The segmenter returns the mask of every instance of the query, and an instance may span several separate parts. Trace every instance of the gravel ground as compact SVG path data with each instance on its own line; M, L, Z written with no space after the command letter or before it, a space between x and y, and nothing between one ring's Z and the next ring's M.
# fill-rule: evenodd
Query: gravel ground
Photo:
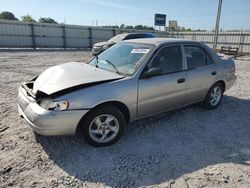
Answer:
M132 123L127 127L124 135L118 143L112 146L103 148L95 148L86 144L80 139L73 137L52 137L36 136L23 120L18 115L15 101L18 87L22 81L29 80L50 66L69 61L87 61L91 56L88 51L76 52L62 52L0 52L0 166L0 187L103 187L107 186L114 187L191 187L250 187L250 61L236 61L238 79L234 87L227 91L220 107L213 111L205 110L198 105L194 105L177 111L166 113Z

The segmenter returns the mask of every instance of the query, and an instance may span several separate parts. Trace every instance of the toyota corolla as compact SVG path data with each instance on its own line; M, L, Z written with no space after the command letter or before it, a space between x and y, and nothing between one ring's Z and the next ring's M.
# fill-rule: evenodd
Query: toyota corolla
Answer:
M218 107L225 91L232 87L236 79L235 72L235 65L233 60L224 56L219 56L211 49L202 43L186 40L169 39L159 38L152 38L150 39L139 39L124 41L113 46L94 58L89 63L84 63L72 62L50 67L39 76L21 85L18 92L18 109L21 117L25 119L33 130L38 133L44 135L73 135L80 132L88 143L95 146L106 146L115 143L121 137L126 125L135 120L192 104L202 102L207 109L214 109Z

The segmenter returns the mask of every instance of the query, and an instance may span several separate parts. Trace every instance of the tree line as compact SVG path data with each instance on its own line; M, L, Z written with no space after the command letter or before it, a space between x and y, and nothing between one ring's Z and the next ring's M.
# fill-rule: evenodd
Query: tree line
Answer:
M154 28L149 26L143 25L134 25L136 26L121 24L120 26L116 25L106 25L101 27L112 28L128 29L143 30L155 30Z
M28 15L21 16L20 21L28 22L32 22L47 23L58 24L58 22L53 19L49 17L44 17L40 18L37 22L31 15L27 14ZM0 19L11 20L19 20L12 12L4 11L5 12L1 12L0 15Z

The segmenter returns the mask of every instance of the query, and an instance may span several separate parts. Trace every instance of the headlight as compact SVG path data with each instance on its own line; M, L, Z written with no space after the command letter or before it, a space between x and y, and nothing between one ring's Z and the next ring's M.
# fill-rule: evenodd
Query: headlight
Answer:
M58 102L51 102L48 107L48 110L61 110L59 111L67 110L69 105L68 101L60 101Z
M40 105L41 107L46 109L49 110L55 110L60 111L67 110L69 105L68 101L42 101Z

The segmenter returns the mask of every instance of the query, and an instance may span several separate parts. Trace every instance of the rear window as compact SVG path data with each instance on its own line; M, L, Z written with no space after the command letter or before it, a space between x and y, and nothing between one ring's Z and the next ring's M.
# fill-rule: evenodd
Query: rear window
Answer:
M205 66L206 64L206 56L205 51L201 48L197 46L184 46L185 52L187 63L187 68L190 69L196 68L198 67Z

